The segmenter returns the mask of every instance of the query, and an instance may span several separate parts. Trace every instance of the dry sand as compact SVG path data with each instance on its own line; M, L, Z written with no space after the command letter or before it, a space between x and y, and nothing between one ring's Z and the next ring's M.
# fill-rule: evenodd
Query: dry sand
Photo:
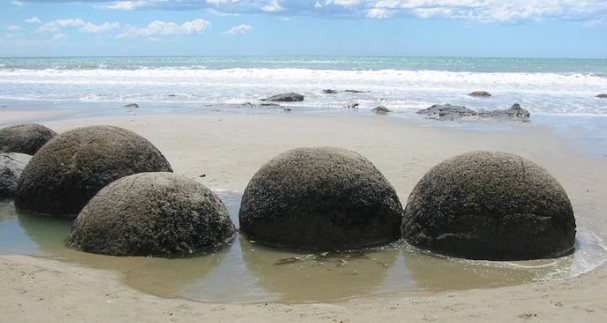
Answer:
M586 158L569 143L538 127L531 125L518 125L516 131L499 131L485 132L426 127L410 121L381 116L260 114L256 115L212 115L126 115L108 118L60 120L41 123L59 132L85 125L106 124L124 127L145 136L162 151L172 164L175 172L196 179L211 188L243 191L248 181L261 165L277 154L291 148L306 146L339 146L357 151L373 162L394 186L404 204L413 186L433 165L456 154L479 149L499 150L522 155L542 165L558 179L570 196L577 216L591 217L595 232L604 240L607 236L607 218L601 216L607 208L607 201L604 197L607 186L607 158ZM518 322L604 322L607 318L607 269L602 267L579 277L501 288L438 293L426 296L415 296L399 293L361 298L333 304L210 304L181 299L165 299L141 293L123 284L117 273L80 267L72 264L23 256L0 256L0 322L172 322L204 321L209 322L369 322L373 321L392 322ZM5 120L5 113L0 111L0 120ZM13 116L15 120L26 119Z

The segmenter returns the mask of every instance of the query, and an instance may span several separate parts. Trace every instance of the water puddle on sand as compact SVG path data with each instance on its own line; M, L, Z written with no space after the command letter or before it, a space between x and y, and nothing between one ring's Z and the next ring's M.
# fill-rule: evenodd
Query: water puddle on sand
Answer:
M591 219L576 214L578 225L576 252L572 255L556 259L508 262L474 261L427 255L400 242L380 248L351 253L326 253L312 254L278 250L257 245L237 236L230 245L215 253L197 257L174 259L135 257L115 257L83 253L64 247L73 220L36 216L16 211L12 200L0 201L0 255L29 255L59 260L87 267L112 270L120 272L125 283L141 291L163 297L182 297L200 301L238 303L261 302L304 303L317 302L333 302L358 297L394 292L404 292L413 295L430 292L500 287L550 279L571 277L593 270L607 260L607 249L599 236L593 233ZM216 192L228 209L234 223L238 223L237 216L241 196L235 192Z

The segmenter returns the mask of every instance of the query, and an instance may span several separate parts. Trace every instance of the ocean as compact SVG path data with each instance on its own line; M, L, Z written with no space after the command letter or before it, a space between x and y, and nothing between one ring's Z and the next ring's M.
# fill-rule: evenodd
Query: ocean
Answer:
M296 92L306 96L303 102L284 104L293 113L350 113L371 114L372 109L380 105L392 110L391 116L420 120L417 111L435 104L454 104L477 110L507 109L515 103L530 111L532 123L549 126L569 139L579 140L580 145L590 147L591 154L607 154L607 102L596 95L607 92L607 59L411 57L269 56L231 56L151 57L80 57L0 58L0 107L26 109L87 109L103 108L106 113L123 113L125 104L136 103L139 107L136 113L167 113L184 112L204 113L220 111L231 113L276 113L284 110L259 108L260 99L284 92ZM469 129L488 129L480 122L442 122L439 126L454 126ZM474 98L467 94L473 91L487 91L493 95L488 98ZM343 108L354 103L359 104L356 112ZM327 94L323 90L334 90L335 94Z

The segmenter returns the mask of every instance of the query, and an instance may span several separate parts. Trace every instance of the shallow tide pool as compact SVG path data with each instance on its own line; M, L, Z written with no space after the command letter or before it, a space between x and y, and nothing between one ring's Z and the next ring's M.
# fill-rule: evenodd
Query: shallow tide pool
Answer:
M500 287L545 280L572 277L595 269L607 260L607 249L599 236L593 233L590 217L576 214L578 228L575 254L557 259L509 262L475 261L435 256L425 253L399 242L387 246L351 253L306 253L278 250L258 245L238 236L226 247L215 253L188 258L172 259L137 257L116 257L84 253L65 247L72 219L59 219L28 214L16 210L12 200L0 200L0 255L27 255L58 260L81 266L118 271L126 284L144 292L164 297L182 297L199 301L239 303L262 302L304 303L319 302L334 302L352 298L394 292L404 292L412 295L442 291ZM232 220L237 224L241 194L218 190L218 195L229 210Z

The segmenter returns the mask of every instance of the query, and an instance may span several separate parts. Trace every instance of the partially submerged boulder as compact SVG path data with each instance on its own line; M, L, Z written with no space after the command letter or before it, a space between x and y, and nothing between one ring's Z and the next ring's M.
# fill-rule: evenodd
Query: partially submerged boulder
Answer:
M556 179L538 165L517 155L499 152L475 151L451 158L433 167L417 184L410 195L405 209L402 230L403 238L409 243L417 247L450 256L473 259L502 260L519 260L557 257L571 253L574 247L576 227L572 206L566 193Z
M511 120L524 121L528 121L530 117L530 112L522 107L517 103L516 103L508 109L504 110L486 111L479 111L478 116L482 118L502 119Z
M607 93L601 93L603 94L599 94L595 97L600 98L607 98Z
M477 119L505 120L512 121L528 121L530 117L530 112L522 107L517 103L516 103L508 109L502 110L484 110L476 111L465 107L448 104L440 105L434 105L428 108L417 111L418 114L426 115L427 118L441 120Z
M381 173L365 158L357 153L345 149L332 147L296 148L278 155L261 167L248 184L243 195L239 217L241 231L251 240L271 245L308 250L348 250L380 245L391 242L400 238L399 228L402 217L402 207L394 189Z
M377 114L386 114L391 112L391 110L390 110L384 106L377 106L376 108L372 109L372 113L373 112Z
M491 94L489 92L483 91L475 91L468 94L469 96L478 97L491 97Z
M69 246L85 252L119 256L138 256L181 257L215 249L223 246L234 237L236 230L224 205L215 194L203 185L186 177L164 172L165 173L142 173L124 177L105 187L94 196L75 220L68 242Z
M32 156L20 153L0 153L0 198L9 197L13 197L17 191L18 179L27 164Z
M13 152L34 155L44 144L57 135L56 132L42 125L30 123L32 124L23 124L11 126L0 129L0 152Z
M297 102L302 101L304 100L304 96L300 94L296 93L283 93L285 94L280 94L276 95L263 99L260 100L262 101L283 102Z
M56 136L37 152L25 168L19 180L15 203L18 208L27 212L51 215L70 216L74 217L97 192L112 181L128 175L144 172L172 172L170 164L157 148L146 139L131 131L113 126L91 126L71 130Z
M459 106L448 104L440 105L439 103L428 108L417 111L418 114L426 115L427 118L442 120L454 120L463 118L468 117L472 117L477 116L477 112L473 110L467 108L463 106Z

